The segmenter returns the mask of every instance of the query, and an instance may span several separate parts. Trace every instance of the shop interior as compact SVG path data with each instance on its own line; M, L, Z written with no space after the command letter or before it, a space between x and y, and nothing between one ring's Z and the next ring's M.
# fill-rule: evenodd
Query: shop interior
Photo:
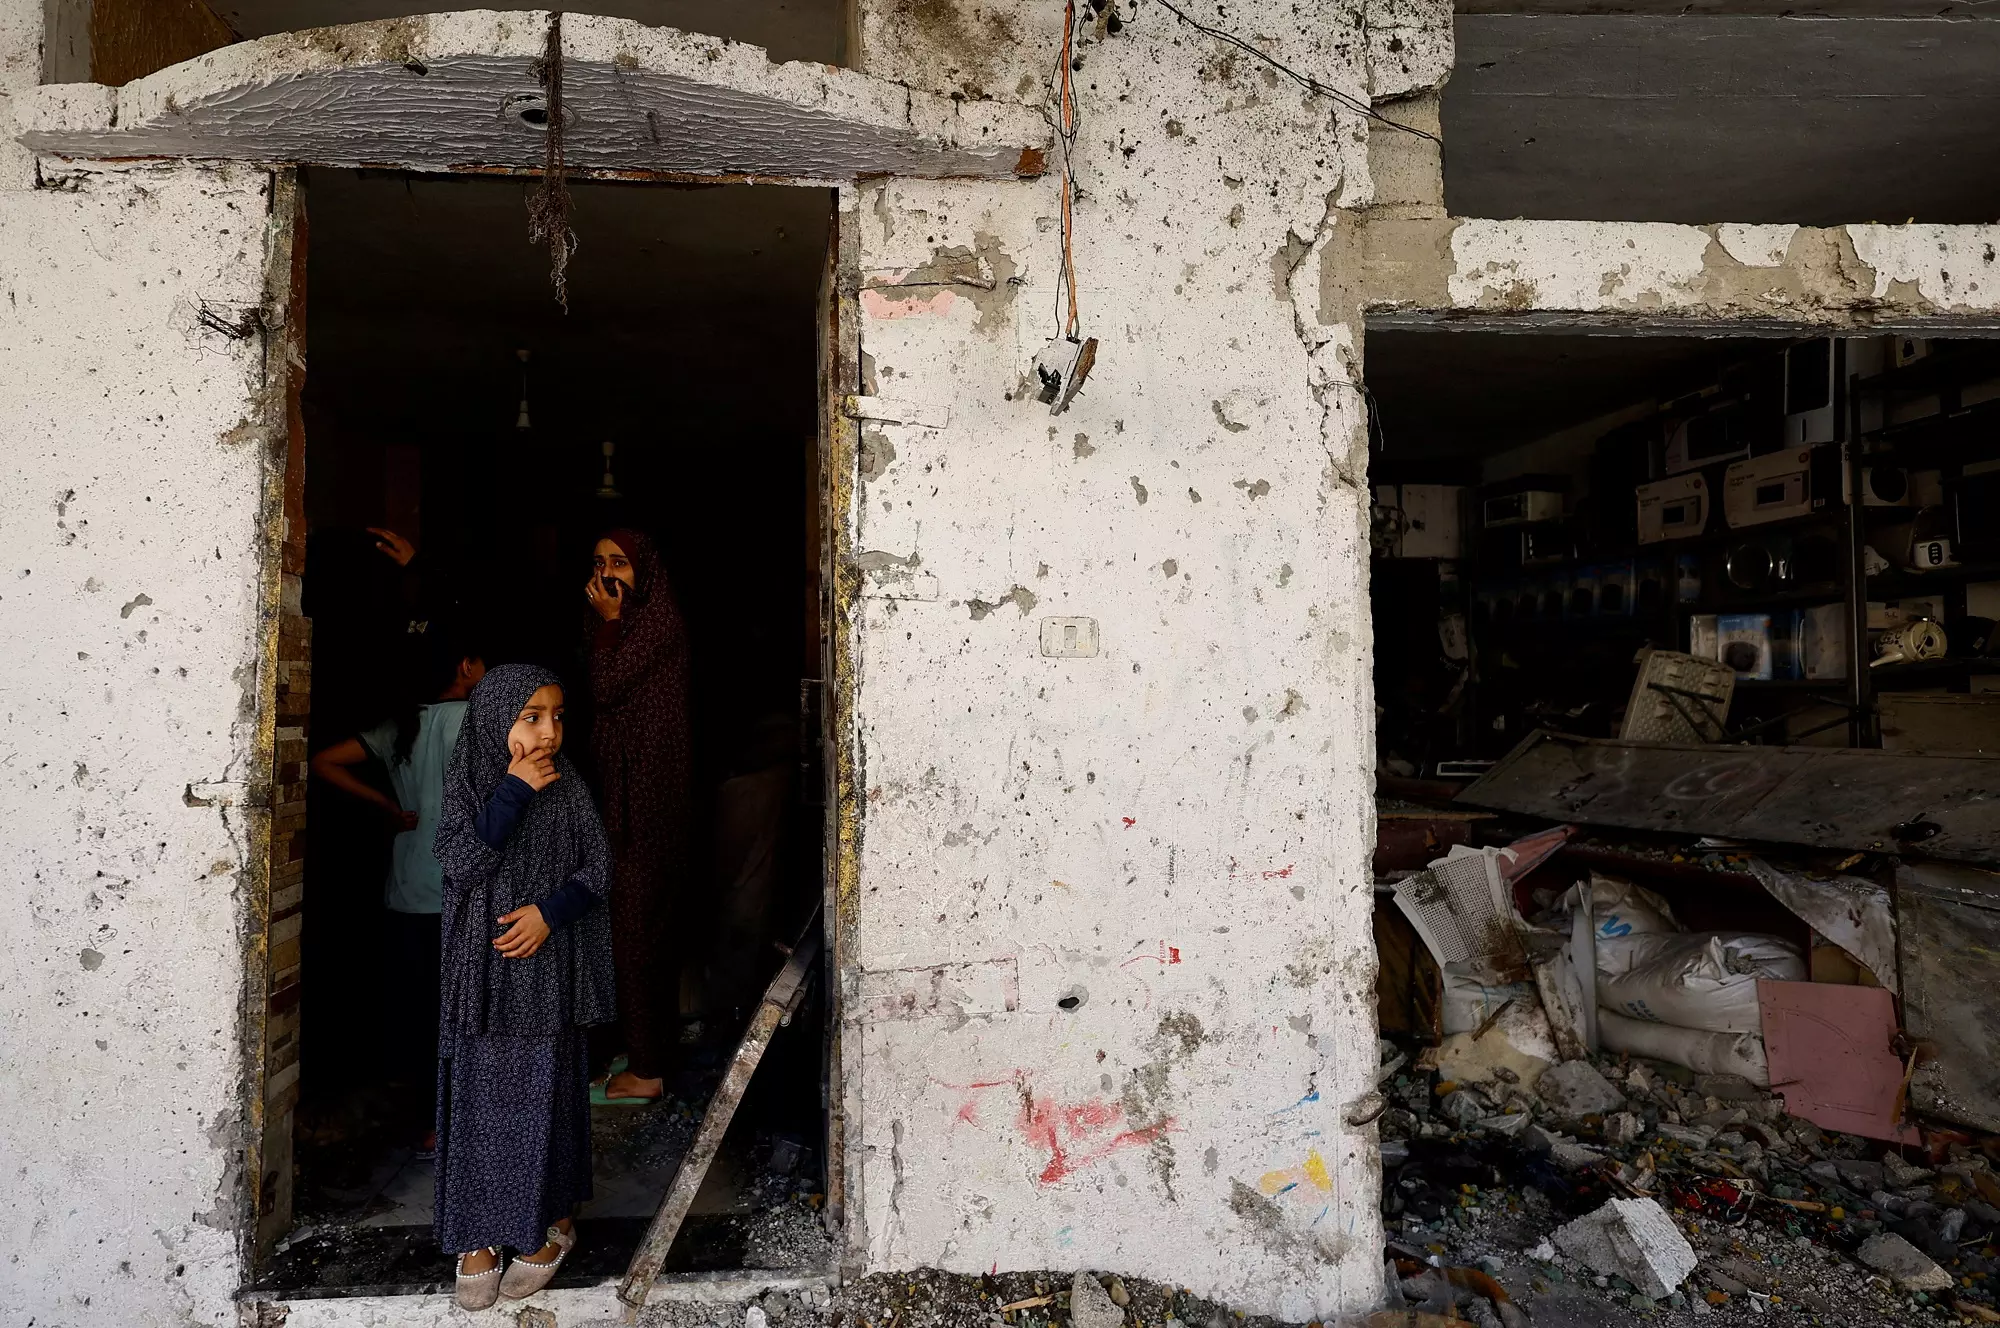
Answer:
M1869 1234L1898 1233L1968 1287L1989 1276L1993 1209L1961 1182L1987 1167L2000 1121L1989 1046L2000 976L1989 947L2000 926L2000 341L1902 335L1713 337L1492 331L1401 324L1368 331L1377 756L1376 942L1380 959L1385 1217L1395 1231L1435 1231L1479 1184L1541 1188L1562 1222L1617 1197L1645 1196L1740 1224L1746 1213L1850 1252Z
M1991 750L2000 737L2000 658L1989 652L1991 626L2000 613L2000 431L2000 342L1883 336L1804 340L1386 331L1369 334L1375 484L1373 577L1381 767L1390 778L1432 780L1472 775L1538 726L1594 737L1618 737L1632 688L1634 654L1646 646L1735 664L1730 710L1700 720L1713 739L1917 750ZM1859 501L1848 501L1843 447L1858 438ZM1933 714L1953 715L1943 733L1973 746L1938 748ZM1866 607L1865 630L1848 632L1857 602Z
M591 726L584 672L591 547L606 528L635 527L654 537L691 640L695 859L688 872L681 1002L683 1060L659 1105L593 1107L594 1191L569 1279L621 1272L687 1148L750 1013L820 900L818 310L833 198L822 189L569 182L575 236L564 309L551 286L549 250L528 240L528 179L443 177L314 168L308 181L305 612L312 624L310 748L316 753L392 716L423 665L427 639L459 642L488 662L537 661L571 681L566 750L586 762ZM391 827L377 809L315 780L308 810L294 1235L281 1244L266 1280L285 1289L449 1284L450 1263L430 1239L431 1164L423 1149L429 1098L384 1056L382 1034L400 1018L379 943ZM669 1271L823 1264L825 1005L815 976L803 1007L772 1042L667 1263ZM617 1051L615 1030L597 1030L594 1073ZM372 527L393 531L416 550L404 565ZM356 769L387 791L386 772L374 762Z

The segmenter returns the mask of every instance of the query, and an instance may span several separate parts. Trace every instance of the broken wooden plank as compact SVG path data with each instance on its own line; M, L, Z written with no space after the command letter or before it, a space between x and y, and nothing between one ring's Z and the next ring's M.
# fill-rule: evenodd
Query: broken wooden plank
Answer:
M2000 758L1892 753L1872 749L1677 745L1576 738L1538 730L1458 797L1462 803L1558 820L1638 829L1972 861L2000 859Z
M817 909L778 975L774 977L740 1041L722 1081L711 1098L694 1141L679 1164L662 1203L632 1259L617 1293L634 1316L644 1305L705 1176L716 1157L734 1115L776 1031L795 1012L806 993L806 978L822 947L821 911Z
M17 101L20 141L36 153L78 158L186 157L439 171L497 167L539 170L545 154L548 112L536 71L545 52L549 13L466 10L284 33L229 45L113 89L82 83L26 89ZM951 100L856 70L802 62L775 63L758 47L623 19L577 12L563 22L565 154L578 175L639 172L717 179L842 181L877 175L1012 179L1041 174L1051 134L1034 109L1016 102Z

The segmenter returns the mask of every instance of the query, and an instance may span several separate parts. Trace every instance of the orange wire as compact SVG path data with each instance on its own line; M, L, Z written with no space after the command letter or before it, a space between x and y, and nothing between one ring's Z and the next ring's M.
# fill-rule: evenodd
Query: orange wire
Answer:
M1080 321L1078 311L1072 241L1072 200L1073 188L1070 170L1068 142L1074 132L1075 116L1071 70L1075 10L1073 0L1066 0L1064 34L1062 43L1060 100L1061 126L1064 142L1062 215L1063 249L1063 268L1068 301L1067 335L1073 339L1077 336Z

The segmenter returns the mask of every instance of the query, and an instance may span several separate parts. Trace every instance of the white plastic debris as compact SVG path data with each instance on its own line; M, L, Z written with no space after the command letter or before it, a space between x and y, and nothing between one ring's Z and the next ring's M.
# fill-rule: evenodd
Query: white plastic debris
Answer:
M1598 1027L1601 1044L1605 1049L1682 1065L1702 1073L1726 1073L1740 1076L1759 1088L1768 1088L1770 1082L1765 1042L1757 1032L1712 1032L1631 1018L1609 1009L1598 1010Z
M1693 1249L1665 1211L1652 1199L1613 1199L1593 1212L1562 1226L1553 1235L1555 1246L1600 1274L1620 1276L1649 1298L1660 1300L1677 1289L1694 1270L1698 1262Z
M1762 1019L1757 993L1758 979L1794 982L1806 980L1806 964L1797 947L1782 938L1754 934L1700 932L1676 934L1635 934L1618 939L1596 938L1596 994L1599 1005L1631 1018L1714 1032L1761 1033Z

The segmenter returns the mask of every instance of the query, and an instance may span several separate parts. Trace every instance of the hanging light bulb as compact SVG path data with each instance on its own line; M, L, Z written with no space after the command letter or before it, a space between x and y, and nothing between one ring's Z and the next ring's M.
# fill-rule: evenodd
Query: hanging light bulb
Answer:
M600 447L604 460L604 469L600 485L597 490L597 496L601 499L615 499L622 496L616 487L613 471L613 460L615 452L615 442L606 439Z
M527 366L530 356L530 351L524 348L517 350L516 354L522 366L521 371L522 387L515 427L519 431L528 431L532 428L529 409L527 377Z

